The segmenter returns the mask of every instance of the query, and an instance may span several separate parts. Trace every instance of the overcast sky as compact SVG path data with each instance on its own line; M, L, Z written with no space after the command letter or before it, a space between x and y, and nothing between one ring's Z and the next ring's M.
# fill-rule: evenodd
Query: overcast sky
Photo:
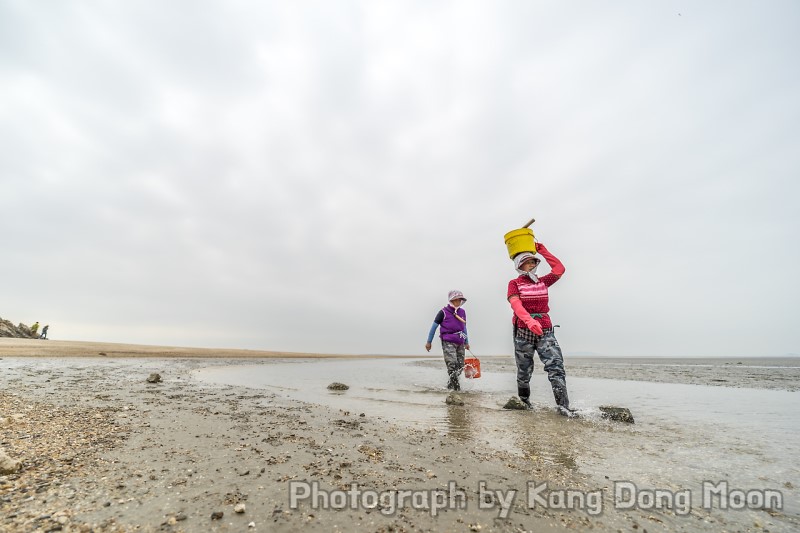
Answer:
M502 235L535 217L534 232L566 265L566 275L550 291L552 315L565 355L754 356L800 353L800 282L800 60L800 4L794 1L616 2L452 1L253 2L235 1L40 2L0 0L0 227L2 231L0 317L16 322L50 324L53 339L344 353L421 354L431 322L452 288L464 291L474 354L511 354L511 311L506 301L507 284L515 275Z

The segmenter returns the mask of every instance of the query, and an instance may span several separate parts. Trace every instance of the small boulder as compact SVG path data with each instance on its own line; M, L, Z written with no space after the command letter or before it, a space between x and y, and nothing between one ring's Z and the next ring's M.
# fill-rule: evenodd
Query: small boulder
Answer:
M20 468L21 462L13 459L6 454L4 450L0 449L0 475L6 475L16 473Z
M452 391L447 397L445 403L448 405L462 406L465 405L463 399L459 395Z
M632 414L629 409L620 407L606 406L600 406L599 409L601 412L601 417L610 420L634 424L634 419Z
M505 409L520 410L524 410L528 407L516 396L512 396L508 401L503 407Z
M224 512L222 511L216 511L211 513L211 520L219 520L223 518L224 514Z
M246 509L246 507L244 503L239 503L235 505L234 510L235 513L240 514L245 513Z
M345 384L337 382L333 382L326 387L330 390L341 391L345 391L349 389L349 386Z
M146 380L149 383L160 383L162 380L160 374L156 373L151 373Z

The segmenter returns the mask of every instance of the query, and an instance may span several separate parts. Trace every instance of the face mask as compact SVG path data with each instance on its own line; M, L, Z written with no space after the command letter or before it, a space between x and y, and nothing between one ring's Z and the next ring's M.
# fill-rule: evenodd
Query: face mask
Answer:
M521 275L530 275L531 277L534 281L538 281L538 277L535 274L536 271L538 267L538 263L535 263L534 266L529 273L526 272L520 268L516 268L516 271Z

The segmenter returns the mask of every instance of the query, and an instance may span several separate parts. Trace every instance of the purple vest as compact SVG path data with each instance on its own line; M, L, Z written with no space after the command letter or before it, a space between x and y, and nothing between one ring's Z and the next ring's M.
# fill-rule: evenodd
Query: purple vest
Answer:
M465 337L466 323L459 320L454 316L454 308L448 304L443 310L444 317L440 327L441 340L458 344L465 344ZM463 308L459 308L456 313L466 322L466 314Z

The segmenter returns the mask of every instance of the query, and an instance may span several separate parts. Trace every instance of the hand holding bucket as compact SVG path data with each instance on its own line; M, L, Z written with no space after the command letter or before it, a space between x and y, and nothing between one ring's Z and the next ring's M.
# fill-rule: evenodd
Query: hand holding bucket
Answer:
M476 379L481 377L480 362L478 358L473 355L470 349L471 357L465 358L464 363L464 374L465 378L470 379Z

